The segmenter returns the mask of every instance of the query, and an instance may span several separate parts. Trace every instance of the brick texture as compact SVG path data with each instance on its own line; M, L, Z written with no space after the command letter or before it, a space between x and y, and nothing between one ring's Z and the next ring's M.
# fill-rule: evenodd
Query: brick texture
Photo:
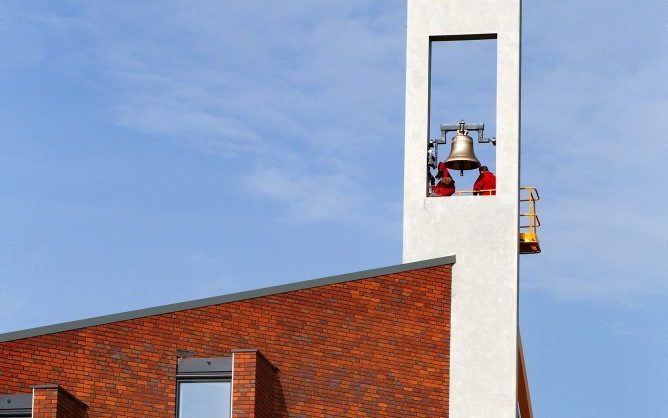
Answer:
M52 389L35 389L33 396L33 417L38 418L57 418L58 404L58 388Z
M272 418L274 411L274 393L276 389L276 368L257 350L246 350L233 352L234 368L232 386L233 418Z
M232 385L232 416L236 418L255 418L255 399L256 393L255 389L256 369L256 352L234 352L234 361Z
M33 418L88 418L87 406L77 399L71 394L62 388L56 385L52 385L44 387L35 387L33 393Z
M268 296L118 322L8 342L0 343L0 393L30 392L30 386L47 382L59 383L87 405L90 418L113 417L175 417L177 349L192 351L199 357L229 356L234 349L259 349L277 369L273 383L265 375L265 366L255 357L256 381L253 391L258 391L252 409L264 418L270 408L273 417L310 418L345 417L447 417L448 404L451 267L446 265L408 271ZM267 395L268 387L273 387L272 396Z
M274 411L274 399L277 386L277 369L262 355L258 352L256 360L256 375L255 414L255 418L272 418Z

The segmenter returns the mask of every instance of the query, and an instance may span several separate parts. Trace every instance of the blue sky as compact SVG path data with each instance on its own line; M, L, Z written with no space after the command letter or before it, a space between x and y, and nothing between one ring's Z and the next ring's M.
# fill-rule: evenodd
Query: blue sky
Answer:
M405 3L401 1L277 1L273 2L223 1L159 2L43 2L3 1L0 6L0 332L398 263L401 259L401 227L405 45ZM523 182L541 188L542 255L522 257L521 322L535 409L541 417L656 417L668 415L668 298L666 161L668 146L662 135L666 109L666 2L536 0L523 5Z

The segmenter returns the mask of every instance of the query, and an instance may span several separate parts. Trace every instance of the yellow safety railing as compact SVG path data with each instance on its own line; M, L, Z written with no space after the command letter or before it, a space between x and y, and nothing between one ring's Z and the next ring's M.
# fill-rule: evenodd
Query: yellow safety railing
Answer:
M536 187L525 186L520 188L520 203L525 202L527 211L519 214L520 218L520 231L519 235L520 249L520 254L533 254L541 252L537 232L537 228L541 226L540 220L536 211L536 202L541 199ZM526 220L526 222L521 221Z
M453 195L459 196L462 195L482 195L487 196L496 194L496 189L483 189L479 190L468 190L456 191ZM489 193L491 194L486 194Z

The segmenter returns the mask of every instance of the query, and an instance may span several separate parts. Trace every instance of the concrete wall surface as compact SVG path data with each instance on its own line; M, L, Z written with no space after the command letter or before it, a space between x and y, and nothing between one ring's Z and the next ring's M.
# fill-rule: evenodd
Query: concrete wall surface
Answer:
M450 400L450 418L514 418L516 413L516 384L518 280L518 241L520 118L520 19L521 5L519 0L408 0L404 205L404 263L456 253L457 262L453 268ZM497 133L497 196L426 197L426 156L429 120L430 41L461 35L491 35L497 38Z

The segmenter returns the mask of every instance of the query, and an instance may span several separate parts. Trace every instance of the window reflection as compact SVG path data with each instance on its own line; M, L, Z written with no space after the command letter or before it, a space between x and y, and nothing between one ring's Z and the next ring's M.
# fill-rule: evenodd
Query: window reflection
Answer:
M202 381L198 382L179 382L178 418L231 418L230 406L231 392L231 383L222 381Z

